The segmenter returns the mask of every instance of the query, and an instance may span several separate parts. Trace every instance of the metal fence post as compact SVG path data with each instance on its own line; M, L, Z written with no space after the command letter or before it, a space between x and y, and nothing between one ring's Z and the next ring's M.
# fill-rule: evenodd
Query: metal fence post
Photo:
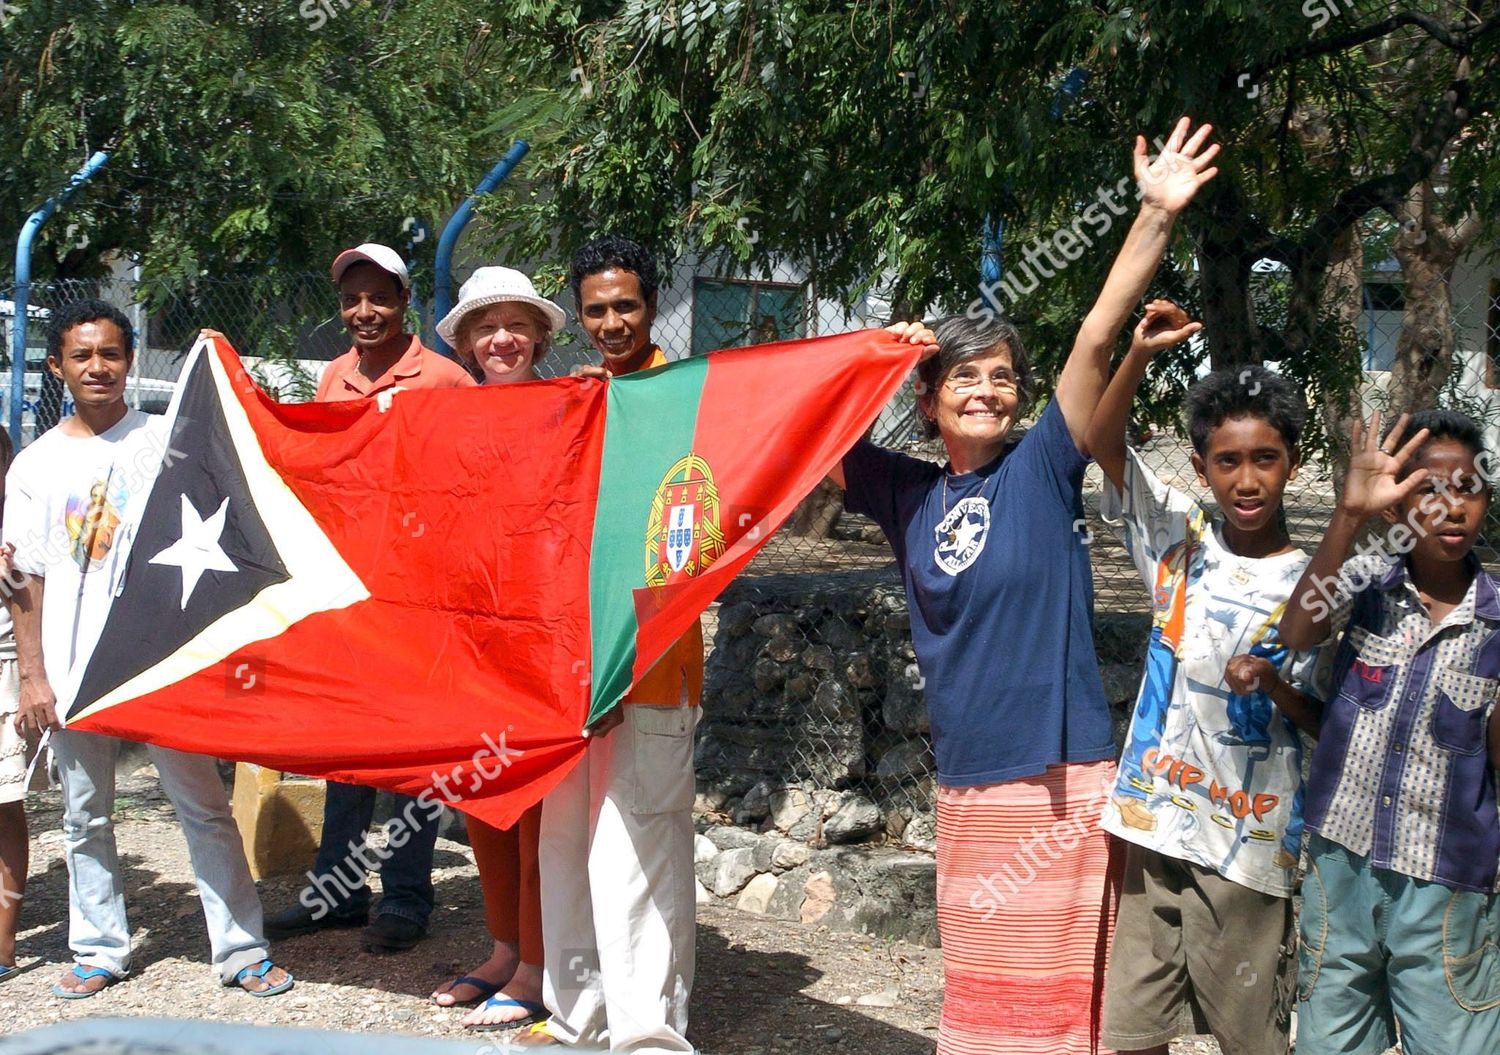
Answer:
M434 322L439 321L447 314L453 305L451 264L453 252L462 231L471 218L475 202L478 198L490 193L506 178L514 167L529 151L529 144L524 140L516 140L508 151L476 187L474 192L457 209L444 227L436 250L434 288ZM453 352L441 337L436 337L434 345L435 350L451 357Z
M19 451L21 444L22 404L24 400L27 320L30 282L30 261L32 242L43 224L86 182L107 162L109 154L99 150L75 173L61 193L49 199L27 219L17 239L14 303L15 313L12 325L12 365L9 425L13 448Z

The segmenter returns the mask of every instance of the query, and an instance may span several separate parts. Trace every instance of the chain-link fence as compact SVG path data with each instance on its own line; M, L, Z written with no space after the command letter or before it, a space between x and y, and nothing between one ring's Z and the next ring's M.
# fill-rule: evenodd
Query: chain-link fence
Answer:
M699 743L700 809L736 823L775 827L813 842L885 837L921 848L932 846L933 771L922 679L911 645L906 604L890 549L874 524L843 512L839 491L827 484L809 497L705 618L709 671ZM122 308L137 322L139 352L128 392L131 403L151 411L164 408L185 352L202 325L225 331L265 384L285 399L309 398L323 366L348 346L325 274L262 282L202 280L183 287L117 280L36 285L26 356L27 437L70 410L43 370L46 314L69 300L98 295ZM1440 293L1451 306L1443 332L1433 334L1428 311L1409 311L1399 269L1375 268L1364 276L1359 317L1360 394L1369 406L1451 405L1482 420L1493 445L1500 417L1500 283L1480 254L1458 264ZM711 269L679 266L664 287L655 337L673 359L737 344L837 332L880 322L873 311L846 313L819 302L811 282L755 282L717 276ZM1096 519L1101 478L1091 469L1085 490L1095 574L1098 645L1109 698L1121 708L1133 700L1148 630L1147 595L1116 537ZM1321 454L1309 459L1286 491L1286 512L1294 543L1311 550L1333 510L1337 460ZM1159 478L1206 500L1191 464L1189 447L1173 421L1138 422L1136 447ZM941 444L921 442L910 388L881 415L876 440L941 461ZM549 378L596 357L573 320L538 369ZM0 287L0 311L9 305L9 291ZM573 312L566 290L556 299Z

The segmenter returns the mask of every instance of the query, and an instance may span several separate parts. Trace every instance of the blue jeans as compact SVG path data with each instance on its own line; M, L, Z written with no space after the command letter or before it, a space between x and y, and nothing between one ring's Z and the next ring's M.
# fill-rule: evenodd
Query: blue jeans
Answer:
M381 874L384 893L377 911L426 926L434 904L434 891L431 876L434 849L442 812L436 803L429 806L410 796L395 795L398 821L393 821L388 848L378 850L365 846L366 833L373 819L377 789L328 781L326 792L322 837L313 872L313 884L333 911L358 910L369 907L371 896L366 880L367 868L376 867ZM394 837L398 822L407 836L403 841Z
M121 740L94 733L63 729L51 737L62 781L64 853L68 871L69 907L69 946L78 965L103 968L122 978L129 972L131 955L130 929L127 921L123 877L114 835L115 771ZM269 954L263 931L262 909L226 792L214 759L148 744L148 753L174 809L186 840L210 940L212 963L226 985L244 968L257 964ZM178 903L189 904L185 894Z
M1378 1055L1396 1044L1395 1022L1399 1022L1405 1055L1459 1055L1500 1052L1500 895L1457 890L1369 865L1369 860L1313 833L1308 842L1309 869L1304 881L1299 972L1298 1055Z

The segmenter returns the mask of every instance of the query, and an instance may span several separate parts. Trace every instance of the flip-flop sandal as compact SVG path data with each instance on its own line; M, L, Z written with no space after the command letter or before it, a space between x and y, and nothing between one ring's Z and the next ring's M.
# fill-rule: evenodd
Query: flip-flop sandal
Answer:
M8 965L0 964L0 983L12 977L21 973L20 969L16 964Z
M295 979L288 972L288 977L282 982L258 991L245 989L242 983L246 977L264 978L274 966L271 960L265 959L258 964L247 967L238 972L226 986L237 986L253 997L264 998L280 994L293 988Z
M485 1000L481 1006L486 1009L515 1007L529 1012L525 1017L503 1022L483 1023L465 1026L466 1031L478 1033L504 1031L532 1025L543 1022L550 1017L550 1013L543 1004L537 1002L495 995Z
M472 1007L482 1003L497 993L504 983L494 983L488 980L471 975L464 975L450 981L437 993L451 995L455 987L465 985L478 990L478 995L466 1000L456 1000L451 1004L438 1004L434 998L435 1007Z
M75 991L64 989L58 984L52 987L53 994L62 999L77 1000L89 998L120 981L119 976L104 968L75 964L72 968L72 974L82 982L99 976L108 979L100 989Z

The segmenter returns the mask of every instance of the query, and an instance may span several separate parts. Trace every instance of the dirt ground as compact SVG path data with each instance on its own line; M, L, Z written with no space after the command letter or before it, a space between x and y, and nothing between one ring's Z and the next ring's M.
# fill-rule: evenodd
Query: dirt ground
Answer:
M0 985L0 1032L11 1032L84 1016L161 1016L340 1030L462 1037L461 1011L438 1009L427 998L433 988L459 970L479 963L488 950L479 891L468 847L440 840L434 863L438 902L430 938L406 953L381 957L359 949L356 931L330 931L277 944L272 953L299 979L292 993L262 1001L220 986L208 965L207 940L182 836L150 771L121 776L116 827L136 943L131 978L86 1001L61 1001L49 989L68 962L66 943L67 893L61 841L59 796L56 790L33 795L28 804L33 858L20 938L21 975ZM925 1055L934 1049L942 989L939 951L766 919L716 906L701 906L699 915L698 970L691 1017L693 1038L705 1055L766 1055L771 1052L857 1052L861 1055ZM272 909L291 903L300 886L288 878L262 883L263 901ZM1217 1055L1213 1042L1193 1038L1174 1045L1173 1055Z

